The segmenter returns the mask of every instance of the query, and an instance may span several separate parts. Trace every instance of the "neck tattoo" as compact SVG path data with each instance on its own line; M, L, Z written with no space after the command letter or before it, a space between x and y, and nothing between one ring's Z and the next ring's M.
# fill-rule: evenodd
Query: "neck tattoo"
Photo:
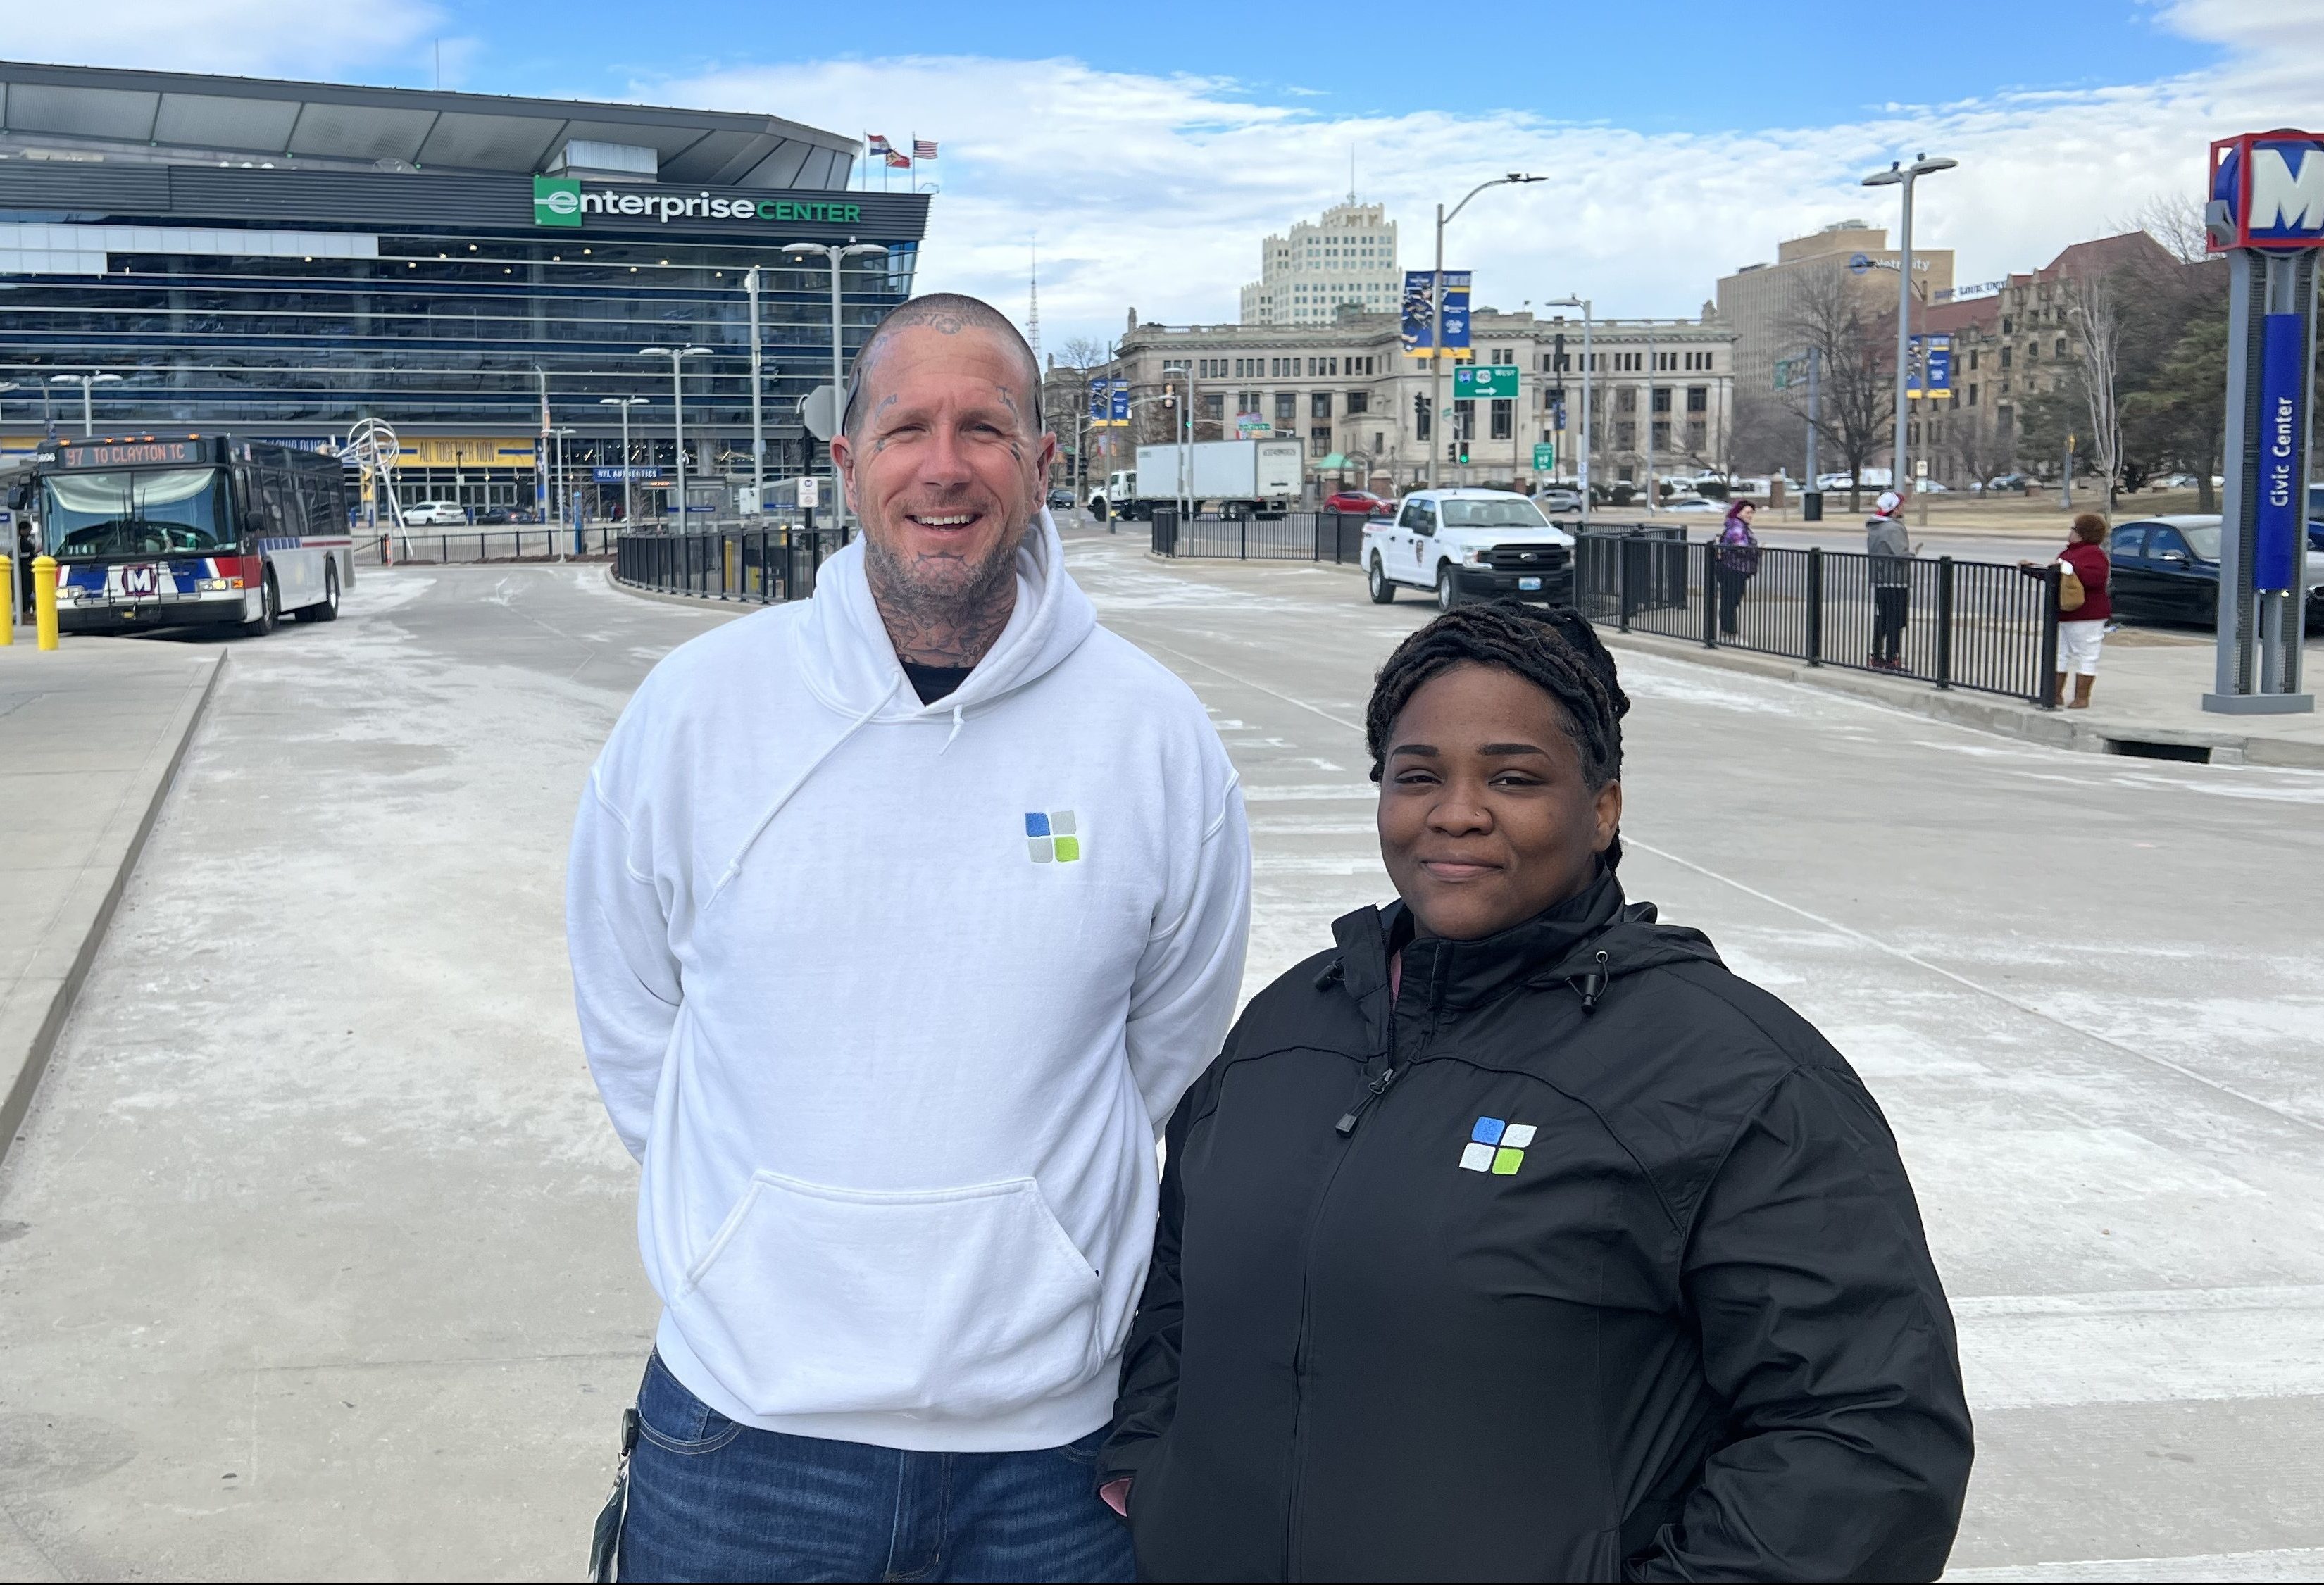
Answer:
M1016 539L996 547L991 559L963 585L938 580L948 568L927 567L893 558L874 536L865 536L865 568L870 587L888 635L899 660L918 666L972 668L989 652L1012 614L1016 594Z

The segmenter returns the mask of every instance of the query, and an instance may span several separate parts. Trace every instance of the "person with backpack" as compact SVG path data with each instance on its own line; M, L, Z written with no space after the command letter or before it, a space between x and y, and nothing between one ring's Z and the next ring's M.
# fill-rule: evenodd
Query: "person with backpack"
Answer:
M1095 1461L1098 1491L1129 1520L1141 1580L1920 1580L1941 1575L1958 1525L1973 1451L1953 1322L1894 1137L1860 1078L1805 1018L1724 965L1708 938L1628 899L1619 880L1624 696L1613 659L1580 613L1497 602L1457 608L1406 638L1379 674L1365 718L1381 854L1399 899L1339 918L1333 945L1261 990L1171 1118L1154 1257L1124 1352L1113 1432Z
M1894 490L1882 493L1876 502L1876 512L1867 522L1867 546L1874 604L1874 622L1870 664L1873 669L1901 671L1907 669L1901 652L1910 609L1910 562L1913 553L1902 515L1903 497Z
M1738 499L1729 505L1717 545L1715 562L1719 604L1719 631L1728 638L1739 634L1739 608L1747 585L1758 569L1761 550L1751 527L1756 507L1751 501Z
M2089 708L2101 649L2112 613L2109 591L2110 560L2103 545L2108 527L2101 515L2085 511L2072 521L2070 541L2053 562L2020 561L2019 566L2029 576L2044 577L2052 565L2059 567L2057 683L2059 698L2067 709ZM2071 699L2065 698L2069 678L2074 687Z

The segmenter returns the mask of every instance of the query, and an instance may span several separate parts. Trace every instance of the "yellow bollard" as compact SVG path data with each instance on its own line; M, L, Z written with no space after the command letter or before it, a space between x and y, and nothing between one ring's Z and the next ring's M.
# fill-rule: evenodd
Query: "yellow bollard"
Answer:
M18 615L14 584L14 561L13 558L0 553L0 604L5 604L5 620L0 620L0 646L12 646L14 642L14 630Z
M38 649L54 651L59 646L56 588L58 563L52 557L44 554L34 558L32 573Z

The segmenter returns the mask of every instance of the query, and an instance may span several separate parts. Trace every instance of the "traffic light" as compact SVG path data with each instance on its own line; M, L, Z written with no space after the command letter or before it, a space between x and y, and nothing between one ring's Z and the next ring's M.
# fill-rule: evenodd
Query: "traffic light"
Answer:
M1459 464L1464 465L1470 462L1470 446L1468 440L1457 441L1455 461Z

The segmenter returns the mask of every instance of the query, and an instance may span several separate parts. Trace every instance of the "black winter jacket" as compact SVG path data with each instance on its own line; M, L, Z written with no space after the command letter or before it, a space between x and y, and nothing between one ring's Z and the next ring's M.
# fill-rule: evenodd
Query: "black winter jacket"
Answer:
M1401 995L1391 1007L1388 957L1412 926L1401 903L1338 920L1339 949L1298 966L1256 998L1171 1120L1158 1232L1098 1482L1127 1478L1140 1574L1161 1580L1935 1579L1949 1555L1971 1460L1951 1319L1890 1130L1847 1062L1783 1002L1728 972L1702 934L1657 923L1652 905L1627 906L1610 873L1575 900L1490 939L1405 945Z

